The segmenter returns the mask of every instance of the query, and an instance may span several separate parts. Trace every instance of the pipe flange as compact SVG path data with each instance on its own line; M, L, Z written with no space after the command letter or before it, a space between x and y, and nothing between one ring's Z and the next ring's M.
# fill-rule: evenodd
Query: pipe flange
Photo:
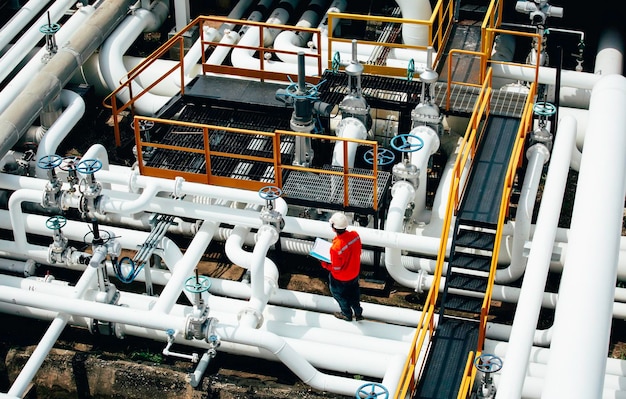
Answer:
M256 235L255 236L255 242L259 241L258 240L259 235L263 234L267 234L271 235L271 243L272 245L276 243L278 241L279 237L279 233L276 227L272 225L268 224L263 224L265 225L260 226Z
M250 307L247 307L242 309L238 312L237 317L238 321L241 321L242 317L247 316L252 316L256 321L255 325L253 327L256 329L260 328L263 324L264 320L263 315L258 311Z
M137 183L138 178L140 174L140 172L137 167L137 169L132 169L128 179L128 186L129 192L134 193L138 193L140 188Z
M174 182L173 194L175 198L179 198L183 196L184 196L183 189L182 191L182 186L185 181L186 180L182 177L179 176L175 177Z
M415 196L415 190L414 186L410 183L406 181L402 180L397 182L392 186L391 191L392 196L396 196L394 195L401 189L405 189L409 191L411 197Z

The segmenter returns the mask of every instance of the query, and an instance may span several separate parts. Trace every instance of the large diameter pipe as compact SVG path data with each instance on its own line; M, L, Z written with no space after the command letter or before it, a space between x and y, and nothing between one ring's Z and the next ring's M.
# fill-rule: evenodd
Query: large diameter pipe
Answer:
M102 43L112 30L127 13L129 6L133 4L135 0L108 0L99 3L99 7L79 31L72 36L58 51L56 55L49 61L24 89L16 99L0 116L0 155L4 156L18 141L38 117L45 105L49 103L57 96L76 70L80 68L83 61L89 57Z
M506 356L508 361L503 363L501 385L498 389L498 394L512 398L521 396L526 367L528 363L541 308L541 302L549 270L550 259L558 225L569 168L571 153L571 148L575 146L576 120L570 117L561 120L556 137L552 158L549 168L538 217L537 229L532 242L509 341L510 345Z
M589 126L585 141L572 217L568 249L559 291L559 302L555 312L554 332L544 391L541 398L566 397L572 399L584 399L601 397L610 332L624 205L626 173L626 112L626 78L619 75L610 75L601 78L592 91L589 115ZM589 295L581 295L580 287L585 287Z

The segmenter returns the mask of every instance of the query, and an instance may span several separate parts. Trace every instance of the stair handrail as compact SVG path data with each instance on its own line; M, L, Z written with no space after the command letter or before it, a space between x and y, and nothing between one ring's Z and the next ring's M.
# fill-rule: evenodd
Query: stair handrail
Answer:
M443 266L448 250L448 237L459 205L464 182L465 171L469 162L474 156L476 150L477 138L485 128L484 120L489 115L490 107L492 71L488 69L465 134L459 147L450 184L450 193L448 197L439 247L437 261L432 284L427 296L405 365L394 399L404 399L408 391L412 394L422 370L416 376L414 372L423 346L428 336L432 337L436 328L435 317L435 309L443 270ZM425 350L425 357L429 351Z
M525 103L516 137L504 181L499 214L494 241L494 245L487 286L481 310L478 342L476 352L469 352L468 357L467 364L473 364L476 355L480 355L483 349L490 309L493 287L495 283L495 277L497 270L498 258L506 217L508 216L510 208L510 200L514 182L517 171L523 161L524 147L527 133L531 131L533 118L533 105L535 101L537 82L532 82ZM464 399L469 397L476 375L476 371L473 367L469 370L465 370L457 398Z

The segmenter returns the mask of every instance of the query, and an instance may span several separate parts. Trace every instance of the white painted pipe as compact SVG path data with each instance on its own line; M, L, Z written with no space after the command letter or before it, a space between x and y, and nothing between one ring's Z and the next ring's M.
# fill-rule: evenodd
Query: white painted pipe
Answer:
M61 313L56 316L35 349L9 389L8 394L23 397L28 389L31 382L43 363L45 359L65 327L71 315L66 313ZM87 268L77 283L73 295L74 298L80 298L84 293L92 284L96 277L97 269L93 268Z
M395 0L401 10L403 19L418 20L430 20L432 13L432 8L429 0ZM402 25L402 39L404 44L419 46L426 46L430 40L428 26L426 25L408 24L406 23Z
M41 48L37 53L27 64L20 68L19 72L7 83L0 93L0 114L11 104L33 77L43 66L41 59L47 52L46 48ZM66 21L56 34L57 43L65 43L82 25L95 11L94 6L89 5L81 7Z
M342 118L335 132L336 136L342 138L364 140L367 138L367 130L361 121L353 117ZM332 165L343 167L347 161L348 168L354 167L355 158L356 158L357 143L351 142L346 143L341 140L335 141L332 157ZM344 146L347 148L344 156Z
M173 269L172 275L168 283L164 288L154 306L153 311L160 313L168 313L176 302L183 291L188 278L193 277L193 271L204 254L205 251L212 239L217 226L215 223L205 221L185 252L185 254L176 264Z
M11 260L13 259L0 258L0 270L12 273L20 274L26 277L35 275L36 269L36 262L31 259L23 261Z
M143 32L156 30L163 22L167 16L169 11L167 4L160 0L154 2L151 10L140 9L136 10L124 20L106 40L103 44L99 56L99 66L103 77L109 89L113 91L121 84L120 80L129 72L124 68L123 55L130 47L136 38ZM141 115L152 115L166 103L171 98L163 96L157 96L147 91L142 97L138 98L134 104L135 112ZM126 102L130 101L130 91L122 90L117 94L121 101ZM133 80L132 85L133 96L136 96L144 90Z
M623 71L624 53L624 44L620 32L614 29L609 29L602 32L598 45L598 51L596 55L594 66L594 74L605 75L617 74L622 75Z
M509 283L515 281L523 275L526 264L526 259L523 254L524 248L530 236L530 230L537 194L543 171L543 166L548 160L550 156L549 150L542 144L536 144L529 148L527 152L528 163L515 217L516 220L511 251L511 264L506 268L497 270L496 273L495 281L499 283Z
M20 6L19 10L16 11L11 18L0 30L0 51L4 49L16 36L34 17L36 17L48 2L47 0L31 0Z
M537 221L537 231L533 238L528 257L528 261L519 297L509 341L509 350L506 355L508 361L503 364L501 385L498 389L500 395L504 397L520 397L522 389L525 367L528 363L536 325L538 321L541 308L541 299L545 286L549 269L549 262L558 224L569 169L571 150L575 143L575 120L570 117L561 120L556 137Z
M626 78L618 75L609 75L602 78L593 89L590 107L589 127L585 142L572 218L566 266L563 271L559 291L560 305L556 307L551 357L542 398L560 397L577 398L600 397L611 323L623 212L626 159L624 152L626 137L623 133L626 126ZM581 296L579 289L583 285L595 294ZM592 272L588 265L599 265ZM594 276L590 280L589 272ZM578 350L572 351L574 345Z
M61 100L64 110L60 117L55 121L45 133L37 147L36 160L38 160L45 156L56 155L57 148L84 114L85 108L85 102L79 94L69 90L63 90L61 93ZM37 162L36 171L36 176L45 179L47 172L39 166Z
M57 23L69 8L74 4L75 0L57 0L46 12L37 19L25 33L21 35L19 39L11 47L0 59L0 83L5 79L23 59L37 44L45 35L40 32L40 27L48 24L48 14L50 19L51 23Z
M76 314L108 321L164 331L171 329L178 331L185 331L186 317L169 315L161 312L156 318L154 311L147 311L116 306L93 302L63 298L46 294L40 294L36 297L26 291L10 287L4 287L0 292L0 301L52 310L59 310L67 313ZM283 339L275 334L248 328L244 328L218 323L215 331L223 340L265 349L271 353L293 371L301 380L314 388L347 395L356 391L363 383L368 382L324 374L315 369L305 358L300 355Z
M419 183L415 190L415 194L413 200L414 205L413 218L415 222L426 222L427 220L422 218L426 207L427 185L428 166L430 157L437 152L440 146L440 140L437 134L432 128L425 126L417 126L410 131L409 134L418 137L422 139L423 147L417 151L408 153L410 163L416 166L418 173L418 179ZM416 145L415 139L409 137L408 142L412 145Z
M399 232L403 231L405 213L408 205L415 196L415 189L411 183L404 181L398 181L393 186L391 192L393 197L387 210L387 217L385 223L385 230L391 232ZM418 289L418 279L419 275L410 271L402 266L400 258L401 254L401 250L397 248L386 247L384 257L386 270L393 279L404 286Z

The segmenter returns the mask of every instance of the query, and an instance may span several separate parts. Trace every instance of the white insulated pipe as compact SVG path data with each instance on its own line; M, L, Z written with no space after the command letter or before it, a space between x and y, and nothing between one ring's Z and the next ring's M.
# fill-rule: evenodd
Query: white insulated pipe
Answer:
M598 45L598 49L595 60L594 67L594 73L600 75L623 74L624 62L624 46L623 39L619 31L615 29L609 29L602 32Z
M38 15L41 10L45 7L49 0L31 0L20 6L19 10L13 14L11 18L0 30L0 52L13 40L14 40L16 36L32 19Z
M129 73L124 66L123 55L130 47L136 38L142 33L156 30L168 16L169 8L164 1L159 0L154 2L151 10L139 9L130 14L108 37L103 44L99 56L99 65L102 76L111 92L120 85L121 79ZM146 91L134 104L135 110L139 115L152 115L166 103L171 98L163 96L158 96ZM121 101L126 102L130 101L130 92L126 88L117 94ZM136 81L131 82L133 95L138 96L143 90Z
M61 102L65 109L61 115L50 127L44 134L37 148L36 157L36 161L45 156L56 154L57 149L67 135L83 116L85 111L85 103L80 95L72 91L63 89L61 92ZM40 178L45 178L47 173L37 162L36 167L36 176Z
M549 364L542 398L566 397L573 399L586 399L601 396L611 322L624 204L626 174L626 136L624 132L626 128L626 78L619 75L608 75L601 78L592 91L589 114L589 126L586 136L572 218L566 264L563 270L559 292L559 302L555 312L554 330ZM591 295L580 295L580 287L585 287Z
M40 61L47 52L46 48L41 48L15 75L5 86L0 93L0 115L10 105L32 79L35 74L45 65ZM89 5L81 7L66 21L56 34L57 43L65 43L85 22L96 10L93 6Z
M575 145L576 121L571 117L561 119L557 133L542 198L541 205L537 219L537 228L531 245L526 268L509 340L510 345L506 355L507 361L503 363L501 372L502 376L498 388L498 394L505 398L509 397L513 398L521 396L526 367L529 361L530 351L533 344L535 331L542 305L541 302L548 274L552 249L556 234L570 163L571 149Z
M432 13L432 8L429 0L395 0L401 10L402 18L412 20L430 20ZM402 39L403 43L408 45L423 46L427 45L430 39L429 36L429 29L427 25L421 25L408 23L402 24Z
M45 35L39 31L41 26L48 25L48 12L51 23L57 23L65 13L75 2L75 0L57 0L44 14L39 17L23 35L11 47L0 59L0 82L4 81L19 64L29 53Z
M20 372L9 389L8 394L23 397L27 391L32 380L67 324L71 315L67 313L59 313L53 320L51 324L39 342L37 346ZM74 289L73 298L81 298L87 289L91 286L97 275L97 269L93 268L87 268L78 281Z
M528 149L527 153L528 163L515 218L515 226L512 240L511 257L511 264L507 267L496 271L495 281L499 283L507 283L515 281L523 275L526 264L526 259L523 253L526 242L529 240L532 217L536 201L537 194L543 171L543 167L550 157L550 151L542 144L536 144Z
M427 126L417 126L410 131L409 135L418 137L422 139L423 147L417 151L408 153L410 163L416 166L418 173L418 185L415 190L415 194L413 200L414 205L413 218L415 222L427 222L421 218L426 208L426 196L428 168L428 164L431 156L436 153L440 146L440 139L436 132L431 128ZM416 145L415 139L409 136L408 141L410 145Z
M217 224L205 220L185 252L184 256L174 265L172 274L167 284L161 293L154 306L153 311L159 313L168 313L172 308L185 288L186 280L193 276L193 272L208 246L211 242L216 229L217 229Z
M332 156L332 165L343 167L346 163L350 169L354 166L358 144L353 142L345 142L342 140L337 140L335 143ZM352 117L342 118L335 131L336 136L342 138L364 140L367 138L367 131L364 125L359 119ZM344 145L346 149L344 156Z

